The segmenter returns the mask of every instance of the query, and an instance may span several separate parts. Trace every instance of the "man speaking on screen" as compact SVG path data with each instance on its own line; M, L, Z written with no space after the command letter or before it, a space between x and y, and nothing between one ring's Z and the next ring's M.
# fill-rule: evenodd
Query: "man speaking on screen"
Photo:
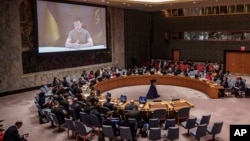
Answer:
M74 29L69 32L65 45L65 47L70 48L76 48L89 47L93 46L93 41L91 36L88 30L87 30L83 28L82 27L82 21L80 17L78 17L74 19Z

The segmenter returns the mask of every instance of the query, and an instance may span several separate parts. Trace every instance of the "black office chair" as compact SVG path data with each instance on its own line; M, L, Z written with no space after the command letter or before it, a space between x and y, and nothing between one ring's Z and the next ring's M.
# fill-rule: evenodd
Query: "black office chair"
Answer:
M148 139L150 140L157 141L155 140L160 140L161 138L161 131L159 127L155 128L150 128L149 131Z
M155 109L153 112L152 116L154 117L152 118L158 118L159 119L159 123L161 123L161 121L165 121L167 116L167 110L165 109Z
M214 141L215 139L215 135L220 133L223 125L223 124L222 120L221 122L215 122L213 126L207 127L207 131L208 133L213 135L212 141L213 140Z
M187 129L187 133L189 136L189 133L190 129L194 128L196 123L197 118L195 116L194 118L190 118L185 121L181 122L181 124L180 125L186 129Z
M113 126L106 125L102 125L102 129L104 130L102 130L104 138L105 137L107 137L111 140L114 138L116 138L114 131L112 127Z
M79 136L83 138L84 141L86 140L92 131L92 128L90 128L86 126L81 122L79 121L75 121L75 126L77 135L76 140L78 141Z
M196 139L199 141L200 141L200 138L205 136L207 131L207 124L202 124L198 125L199 126L195 129L191 129L190 131L191 135L193 135L195 138Z
M175 127L177 126L173 127L169 127L168 131L166 133L166 138L171 140L172 141L176 139L179 139L179 127Z
M67 135L69 140L69 132L71 129L73 138L75 137L76 133L75 122L71 119L65 118L65 123L67 130Z
M211 115L209 113L208 115L204 115L200 118L202 119L197 119L196 124L198 125L202 124L206 124L209 125L209 123Z
M191 107L186 107L182 108L177 111L175 111L175 117L177 120L178 125L180 122L180 120L185 120L189 118L190 108Z
M163 129L168 130L169 127L175 127L176 121L176 119L172 118L174 119L166 119L164 124L163 125Z

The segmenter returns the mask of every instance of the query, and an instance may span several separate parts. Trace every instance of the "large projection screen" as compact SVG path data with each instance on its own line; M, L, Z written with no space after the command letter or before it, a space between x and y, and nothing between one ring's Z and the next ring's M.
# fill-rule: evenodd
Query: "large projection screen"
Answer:
M38 53L68 52L71 51L79 51L94 50L107 49L106 26L106 8L98 6L82 5L74 3L67 3L36 0L37 30L37 35ZM68 39L69 43L65 43ZM92 43L88 41L92 41Z

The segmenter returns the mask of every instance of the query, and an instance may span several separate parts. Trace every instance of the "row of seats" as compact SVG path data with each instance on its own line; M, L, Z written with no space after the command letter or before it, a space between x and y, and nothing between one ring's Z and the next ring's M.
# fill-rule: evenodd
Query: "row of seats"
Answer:
M76 138L82 137L84 140L92 136L88 136L94 129L97 130L98 137L102 135L105 137L112 138L116 138L116 134L113 131L112 126L104 125L101 124L96 116L92 114L88 115L87 113L81 112L80 114L81 118L80 121L65 118L65 123L69 138L69 131L71 130ZM215 135L221 132L221 127L222 129L223 122L215 122L213 126L209 127L208 126L211 115L205 115L200 119L194 118L190 118L180 123L180 127L181 126L188 130L187 133L194 136L198 140L202 137L206 135L206 132L213 135L213 140L215 140ZM150 118L147 125L148 135L148 139L153 140L159 140L162 138L161 133L161 128L159 124L160 123L158 118ZM164 122L163 127L166 131L166 138L172 140L179 139L179 126L176 126L176 119L166 119L165 124ZM44 115L48 121L51 121L52 125L57 125L60 131L64 125L60 124L55 114L51 113L49 109L41 109L36 102L37 109L38 107L39 114ZM123 127L119 127L120 133L120 138L125 139L132 139L132 135L130 132L129 127ZM128 119L132 121L134 119ZM136 122L136 120L133 121Z

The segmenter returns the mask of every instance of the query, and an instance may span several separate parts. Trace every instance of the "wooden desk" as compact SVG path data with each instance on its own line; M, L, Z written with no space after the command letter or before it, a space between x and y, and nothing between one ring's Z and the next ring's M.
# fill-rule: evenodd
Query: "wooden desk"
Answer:
M225 89L221 86L215 85L215 83L214 82L195 79L194 78L178 76L166 75L138 75L134 76L122 76L114 78L112 78L108 80L104 80L100 82L97 83L95 87L96 90L100 90L101 93L112 89L121 87L139 85L150 85L150 80L152 79L156 79L156 85L171 85L185 87L195 89L203 92L213 99L218 98L219 89Z
M140 105L138 101L134 101L135 103L138 107L138 109L141 113L142 118L145 120L147 120L152 117L153 111L157 109L166 109L166 110L168 113L168 118L174 118L174 112L182 108L187 107L193 108L194 106L195 105L191 103L186 100L182 99L175 101L167 100L169 101L165 100L158 102L148 101L142 108ZM129 100L125 103L121 104L119 100L120 99L112 99L112 103L116 106L122 115L124 114L124 110L127 103L128 104L130 102ZM101 105L105 102L105 98L98 103Z

